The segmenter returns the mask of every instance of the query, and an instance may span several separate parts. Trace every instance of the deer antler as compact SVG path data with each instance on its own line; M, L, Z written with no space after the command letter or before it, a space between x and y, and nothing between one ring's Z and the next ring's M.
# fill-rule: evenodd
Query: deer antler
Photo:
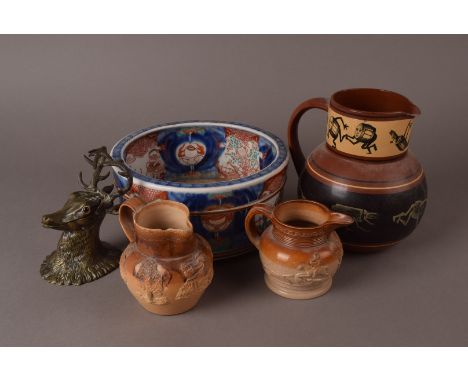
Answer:
M101 175L103 167L107 166L106 162L112 159L108 153L106 148L107 147L103 146L99 148L88 151L88 156L84 155L85 160L93 167L94 171L92 181L90 184L86 184L83 180L81 171L79 175L80 181L85 188L89 190L96 191L98 190L97 185L100 181L107 179L111 172L106 173L105 175Z
M116 191L112 192L113 186L104 187L103 191L110 197L111 204L116 198L125 194L131 189L132 183L132 177L129 170L125 166L122 160L115 160L109 155L105 146L88 151L88 156L84 155L85 160L93 167L94 171L91 183L87 184L83 181L82 172L79 173L79 178L81 183L87 190L94 191L99 191L97 186L99 182L109 178L110 171L101 176L102 168L111 166L119 168L118 174L127 179L127 183L124 188L117 187Z

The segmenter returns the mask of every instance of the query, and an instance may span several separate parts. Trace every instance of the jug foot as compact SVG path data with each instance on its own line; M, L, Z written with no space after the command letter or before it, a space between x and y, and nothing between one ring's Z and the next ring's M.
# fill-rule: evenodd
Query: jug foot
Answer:
M283 297L291 299L312 299L321 296L329 291L332 285L332 280L331 278L325 281L317 287L312 289L304 287L296 287L286 286L285 283L278 280L265 274L264 276L265 282L269 289L275 293Z
M183 299L176 303L164 304L158 304L150 303L140 298L137 299L141 306L148 311L155 314L167 316L171 315L175 315L187 312L196 306L201 296L196 296L198 297Z

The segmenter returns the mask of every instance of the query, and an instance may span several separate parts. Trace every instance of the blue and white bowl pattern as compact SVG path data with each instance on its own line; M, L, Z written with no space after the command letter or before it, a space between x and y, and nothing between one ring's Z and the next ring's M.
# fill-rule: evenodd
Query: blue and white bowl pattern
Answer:
M286 169L289 157L284 144L279 138L270 133L248 125L232 122L190 121L166 124L149 127L128 135L122 139L113 147L111 154L114 159L122 159L133 175L133 185L130 194L136 194L147 202L156 199L174 200L186 204L192 213L191 218L195 231L205 237L211 244L215 258L227 257L243 253L253 249L245 234L243 222L249 206L258 201L276 203L280 196L286 177ZM116 182L122 186L125 179L114 172Z

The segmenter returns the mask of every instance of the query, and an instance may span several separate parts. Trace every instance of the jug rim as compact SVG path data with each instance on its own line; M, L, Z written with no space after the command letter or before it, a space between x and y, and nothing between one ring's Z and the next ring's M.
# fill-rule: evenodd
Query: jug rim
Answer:
M179 202L168 200L164 200L159 199L143 204L136 210L133 216L133 222L135 226L140 230L149 231L157 231L170 233L172 232L176 232L192 234L193 230L193 226L189 219L190 213L188 207L184 204ZM171 227L167 228L157 228L149 227L140 223L138 219L142 213L148 213L147 209L155 206L170 208L175 208L182 212L184 215L186 228Z
M273 219L272 220L273 224L278 228L289 231L295 231L299 234L312 234L318 231L322 231L331 221L333 216L333 212L327 207L321 203L315 201L309 200L305 200L295 199L291 200L285 201L279 204L273 209L272 214ZM317 217L323 221L319 222L308 220L309 222L314 224L314 226L308 227L302 227L297 225L289 224L286 222L279 216L281 208L289 206L294 204L298 204L305 205L316 208L316 214L323 214L323 217Z
M407 98L401 94L394 91L376 88L350 88L337 91L331 96L330 103L330 107L337 112L352 117L373 120L389 120L412 119L421 114L420 109Z

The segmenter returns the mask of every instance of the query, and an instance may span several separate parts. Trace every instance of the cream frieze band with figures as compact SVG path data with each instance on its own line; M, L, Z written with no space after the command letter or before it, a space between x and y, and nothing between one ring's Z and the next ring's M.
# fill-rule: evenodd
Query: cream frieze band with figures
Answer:
M408 119L387 121L383 120L375 121L352 118L338 113L329 107L326 140L328 146L340 152L353 156L372 158L382 158L393 157L401 155L407 150L410 136L413 119Z

